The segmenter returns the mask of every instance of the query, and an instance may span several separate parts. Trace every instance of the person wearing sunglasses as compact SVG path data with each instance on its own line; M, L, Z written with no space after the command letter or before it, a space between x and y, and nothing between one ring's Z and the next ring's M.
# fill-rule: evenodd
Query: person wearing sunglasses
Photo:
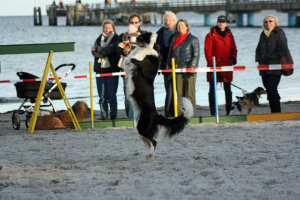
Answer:
M272 15L268 15L263 20L263 31L261 32L258 44L256 50L255 60L260 64L258 65L280 64L280 58L288 54L289 50L288 49L287 39L285 34L283 30L278 27L278 18ZM262 79L262 81L267 93L267 98L269 102L270 109L272 113L277 112L281 112L280 99L281 98L278 91L278 87L281 77L281 70L262 70L259 72Z
M119 39L119 43L117 48L117 52L121 57L118 64L119 67L122 67L122 63L124 59L125 55L126 56L134 49L135 45L136 38L141 34L147 32L140 29L141 23L141 19L139 15L137 14L133 14L129 16L128 23L129 23L128 30L127 32L120 34ZM122 76L123 80L123 87L125 98L125 109L128 120L133 118L133 108L127 95L126 88L126 81L124 76Z

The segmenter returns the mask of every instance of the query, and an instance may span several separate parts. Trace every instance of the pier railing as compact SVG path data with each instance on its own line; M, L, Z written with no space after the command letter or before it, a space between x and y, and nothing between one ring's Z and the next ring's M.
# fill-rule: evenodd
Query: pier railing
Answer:
M113 2L110 4L101 3L85 4L82 5L87 9L92 10L100 10L104 12L112 12L114 13L120 11L128 10L129 12L133 9L137 11L144 12L144 10L149 10L150 12L154 10L158 11L162 11L170 9L174 9L180 11L183 9L191 9L188 11L193 11L197 10L206 11L205 8L210 7L215 7L215 10L219 10L221 8L224 10L229 10L237 12L241 10L253 10L255 11L263 9L293 10L300 11L300 0L174 0L160 0L158 1L147 1L132 3L117 3ZM74 4L66 4L62 9L57 6L58 10L67 10L67 7L74 6ZM47 6L48 11L51 6Z
M56 25L56 16L67 16L67 25L78 25L95 25L100 24L104 18L118 16L128 16L133 13L137 13L147 18L147 15L159 13L162 14L167 10L172 11L175 13L190 11L204 14L208 14L220 11L225 11L230 14L252 13L261 11L262 10L275 10L283 12L294 12L291 18L295 22L296 12L300 11L300 0L174 0L176 1L168 0L162 0L158 1L147 1L132 3L117 3L113 2L110 4L101 3L91 4L85 4L77 3L72 5L68 4L61 6L54 6L52 5L47 7L47 11L49 18L49 25Z

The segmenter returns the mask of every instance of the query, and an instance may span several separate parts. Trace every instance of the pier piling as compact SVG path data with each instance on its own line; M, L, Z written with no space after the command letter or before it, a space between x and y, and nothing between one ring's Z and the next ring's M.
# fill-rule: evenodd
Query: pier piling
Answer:
M41 26L42 24L42 23L41 8L39 7L34 7L34 25L37 26L37 25Z

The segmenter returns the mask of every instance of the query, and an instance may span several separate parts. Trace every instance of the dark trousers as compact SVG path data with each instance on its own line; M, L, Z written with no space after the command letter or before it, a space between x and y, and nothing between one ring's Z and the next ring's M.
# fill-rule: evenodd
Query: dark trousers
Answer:
M133 107L129 98L130 98L127 93L127 82L125 76L122 76L123 80L123 88L125 100L124 100L126 115L128 119L133 119Z
M109 111L110 109L110 117L112 118L116 118L117 116L117 98L116 94L118 88L119 76L114 76L110 77L97 77L96 79L98 94L100 98L99 100L100 108L100 112L102 117L108 117Z
M164 76L164 84L166 93L165 102L164 112L166 117L174 117L174 102L173 89L172 76L169 74L165 75Z
M280 96L278 92L278 87L281 77L281 75L265 74L267 75L262 75L262 81L264 86L266 90L267 96L267 100L268 98L270 108L272 113L277 112L281 112L280 100Z
M226 110L226 114L229 115L231 108L232 104L232 100L231 83L229 82L223 82L223 85L225 93ZM208 83L210 84L209 88L209 94L208 92L209 100L209 106L211 115L215 115L215 104L214 87L214 82L212 81Z

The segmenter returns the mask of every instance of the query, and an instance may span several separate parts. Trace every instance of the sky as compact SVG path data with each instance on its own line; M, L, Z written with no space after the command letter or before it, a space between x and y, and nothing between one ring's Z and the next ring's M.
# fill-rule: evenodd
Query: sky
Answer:
M54 0L0 0L0 16L33 16L33 9L35 5L41 7L42 11L42 15L46 15L46 5L50 5L53 1ZM82 3L104 3L104 0L81 0ZM70 4L74 4L76 0L63 0L63 3ZM55 0L57 5L59 2L59 0Z

